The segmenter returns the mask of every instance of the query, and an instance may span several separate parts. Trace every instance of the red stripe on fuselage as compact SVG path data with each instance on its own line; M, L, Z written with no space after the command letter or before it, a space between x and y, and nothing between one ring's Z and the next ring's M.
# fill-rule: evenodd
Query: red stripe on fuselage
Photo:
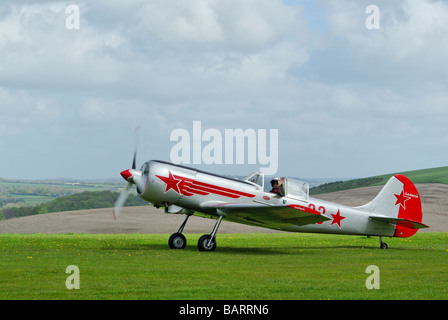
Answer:
M226 188L197 181L196 180L193 184L194 187L198 187L197 186L209 189L211 190L211 193L214 193L218 191L221 192L247 197L251 198L255 197L255 195L243 192L236 190Z
M214 194L232 198L237 199L235 198L240 198L241 196L231 193L229 193L221 191L208 188L201 187L196 185L194 185L187 191L196 193L198 194L207 195L211 193Z
M210 194L214 194L227 197L234 198L234 199L239 198L242 196L246 197L251 198L255 197L255 195L227 188L221 187L214 185L202 182L196 181L192 179L180 176L174 175L174 179L175 178L183 181L179 183L179 188L182 194L186 196L191 196L196 194L205 196Z

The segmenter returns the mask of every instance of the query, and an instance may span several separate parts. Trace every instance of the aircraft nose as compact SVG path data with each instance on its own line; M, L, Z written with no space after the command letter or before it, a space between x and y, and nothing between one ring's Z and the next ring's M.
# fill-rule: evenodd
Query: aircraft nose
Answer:
M129 178L132 177L132 174L129 169L127 170L125 170L120 173L123 178L124 178L127 182Z

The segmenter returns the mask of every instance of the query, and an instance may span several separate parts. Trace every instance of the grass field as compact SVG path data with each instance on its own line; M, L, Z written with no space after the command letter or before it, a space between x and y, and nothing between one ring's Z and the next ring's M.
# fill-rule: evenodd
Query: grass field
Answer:
M187 235L188 244L185 250L170 250L167 245L168 235L96 235L78 234L54 235L34 234L30 235L0 234L0 299L226 299L324 299L448 299L448 233L422 233L408 239L385 239L389 246L388 250L379 249L378 238L284 233L278 234L218 234L218 246L216 252L198 252L196 242L200 235ZM367 290L366 279L371 275L365 271L369 265L378 266L380 273L380 289ZM65 271L70 264L79 267L79 289L66 289L66 281L70 274Z

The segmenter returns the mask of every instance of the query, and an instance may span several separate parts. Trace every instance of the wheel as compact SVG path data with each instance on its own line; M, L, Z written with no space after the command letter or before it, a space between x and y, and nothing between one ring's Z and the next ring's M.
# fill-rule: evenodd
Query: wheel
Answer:
M383 249L387 249L388 247L388 245L386 243L382 242L380 242L380 248Z
M207 234L202 236L201 236L199 240L198 241L198 247L199 251L214 251L216 248L216 242L214 238L209 246L209 242L211 238L211 235Z
M169 239L169 247L172 249L184 249L186 246L187 241L186 240L185 236L181 233L175 233L171 235Z

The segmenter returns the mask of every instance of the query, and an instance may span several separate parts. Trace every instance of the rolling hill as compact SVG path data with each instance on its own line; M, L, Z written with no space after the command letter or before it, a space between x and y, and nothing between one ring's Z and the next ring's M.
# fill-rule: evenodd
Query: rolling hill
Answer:
M6 208L0 211L0 220L1 220L53 212L57 212L103 208L112 208L119 193L108 190L98 191L89 191L88 191L78 192L74 194L60 196L50 201L46 201L37 205ZM314 195L339 191L384 185L394 173L367 178L333 182L324 184L310 189L310 194ZM415 183L433 183L448 184L448 167L443 167L404 172L401 173L408 177ZM140 206L148 204L136 195L131 194L125 206Z
M402 174L410 178L413 183L435 183L448 184L448 166L444 167L432 168L412 171L400 172L365 178L327 183L310 189L310 194L313 195L359 188L384 185L394 174Z
M124 233L169 233L178 228L184 217L176 215L168 215L163 213L163 209L157 209L144 203L133 203L134 207L126 207L120 216L119 222L113 220L111 209L92 209L102 207L112 207L119 193L100 192L102 193L90 192L83 194L60 197L58 201L54 200L41 205L22 209L23 211L13 212L18 209L9 208L4 216L0 210L0 233ZM415 181L422 200L423 216L423 222L431 227L421 232L448 232L448 215L445 210L448 205L448 183L446 183L448 174L448 167L444 167L403 173ZM335 202L349 206L359 206L371 201L378 193L391 174L364 179L360 179L327 185L326 189L341 190L335 192L321 193L314 197L327 201ZM192 216L188 224L187 229L189 233L199 233L213 229L215 220ZM269 229L261 229L224 221L219 233L264 232L276 232ZM134 200L143 200L133 195ZM369 185L363 189L362 185Z

